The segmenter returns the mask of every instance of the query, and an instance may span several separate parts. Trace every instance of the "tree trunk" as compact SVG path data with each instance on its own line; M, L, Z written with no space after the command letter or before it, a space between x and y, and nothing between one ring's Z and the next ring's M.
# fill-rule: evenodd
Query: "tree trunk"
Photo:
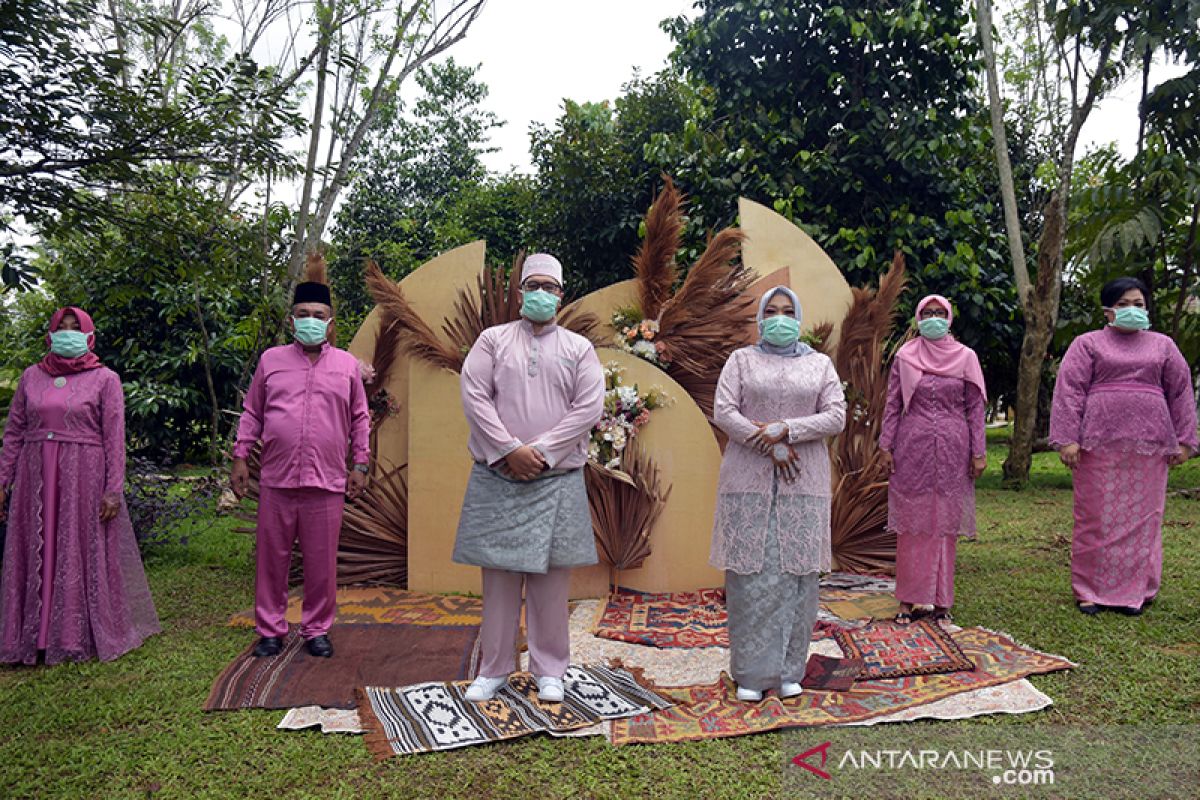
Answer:
M1062 185L1047 202L1043 230L1039 241L1037 283L1025 313L1025 330L1018 369L1016 417L1008 456L1003 465L1003 483L1010 487L1022 487L1028 480L1036 431L1038 398L1046 356L1055 331L1062 286L1062 257L1065 232L1065 191Z

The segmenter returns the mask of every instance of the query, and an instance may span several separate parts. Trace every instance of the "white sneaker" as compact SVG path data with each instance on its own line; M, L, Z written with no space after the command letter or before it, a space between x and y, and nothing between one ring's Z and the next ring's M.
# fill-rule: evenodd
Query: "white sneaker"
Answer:
M565 691L563 683L561 679L556 677L537 677L538 693L538 699L543 702L562 702L565 695Z
M795 697L802 694L802 686L796 682L785 682L781 683L779 691L779 697L783 699Z
M763 698L763 691L749 689L738 686L736 693L736 699L742 702L760 702Z
M468 701L479 702L493 699L496 691L507 683L508 676L490 678L481 676L475 679L467 689L464 696Z

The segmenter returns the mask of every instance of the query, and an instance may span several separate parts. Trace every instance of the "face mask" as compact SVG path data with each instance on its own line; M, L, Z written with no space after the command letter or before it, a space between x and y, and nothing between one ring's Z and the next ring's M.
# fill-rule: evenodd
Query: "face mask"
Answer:
M298 318L293 317L295 329L294 336L302 345L315 346L325 342L327 335L327 329L330 321L311 317Z
M1111 324L1116 327L1128 330L1147 330L1150 326L1149 316L1146 309L1134 306L1126 306L1114 310L1114 320Z
M781 314L763 319L761 331L764 341L776 347L786 347L794 344L799 339L800 325L795 318Z
M63 330L50 333L50 351L56 355L66 358L76 358L88 353L88 334L75 330Z
M945 318L933 317L919 320L917 326L920 334L927 339L932 340L937 340L946 336L949 330L950 326L949 320Z
M524 291L521 313L526 319L536 323L544 323L552 320L559 306L559 297L541 289L534 291Z

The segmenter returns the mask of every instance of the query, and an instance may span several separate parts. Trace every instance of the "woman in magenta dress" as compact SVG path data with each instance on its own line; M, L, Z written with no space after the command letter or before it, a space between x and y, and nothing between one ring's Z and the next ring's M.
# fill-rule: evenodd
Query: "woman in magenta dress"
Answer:
M94 355L94 328L91 318L79 308L66 307L52 315L47 340L51 352L23 373L11 404L0 456L0 485L4 503L0 518L8 523L0 585L0 663L35 664L41 651L46 664L94 659L112 660L140 645L144 639L160 630L123 497L125 460L123 392L119 378Z
M933 618L948 618L954 595L954 575L957 539L976 535L974 481L986 468L985 412L986 389L976 353L948 333L954 317L950 302L940 295L929 295L918 304L915 317L920 335L900 348L891 367L886 404L879 442L883 460L890 471L888 529L897 534L896 573L896 596L901 608L894 621L903 625L912 621L915 606L933 606Z
M1074 518L1071 567L1073 593L1080 611L1091 616L1105 608L1130 615L1140 614L1159 592L1162 568L1162 529L1168 467L1181 464L1196 453L1198 443L1196 408L1189 366L1171 338L1148 330L1147 287L1136 278L1119 278L1103 286L1100 297L1107 323L1102 329L1082 334L1072 342L1059 368L1052 405L1050 441L1074 475Z

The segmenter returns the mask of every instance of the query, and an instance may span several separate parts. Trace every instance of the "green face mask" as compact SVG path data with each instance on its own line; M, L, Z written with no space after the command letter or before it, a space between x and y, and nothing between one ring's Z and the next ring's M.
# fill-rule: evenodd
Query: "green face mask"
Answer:
M78 358L88 352L88 334L75 330L61 330L50 333L50 351L56 355L66 358Z
M559 297L544 290L539 289L535 291L524 291L521 313L526 319L536 323L545 323L552 319L557 311L559 303Z
M329 321L311 317L304 317L300 318L292 317L295 328L294 335L297 341L303 345L314 346L321 344L326 340Z
M1150 326L1149 316L1146 309L1134 306L1126 306L1114 310L1114 320L1111 324L1116 327L1128 330L1147 330Z
M950 327L950 324L947 318L932 317L927 319L922 319L918 321L918 330L921 336L927 339L936 340L943 338L947 335Z
M763 320L761 330L763 340L776 347L786 347L795 343L799 339L800 323L793 317L779 314Z

